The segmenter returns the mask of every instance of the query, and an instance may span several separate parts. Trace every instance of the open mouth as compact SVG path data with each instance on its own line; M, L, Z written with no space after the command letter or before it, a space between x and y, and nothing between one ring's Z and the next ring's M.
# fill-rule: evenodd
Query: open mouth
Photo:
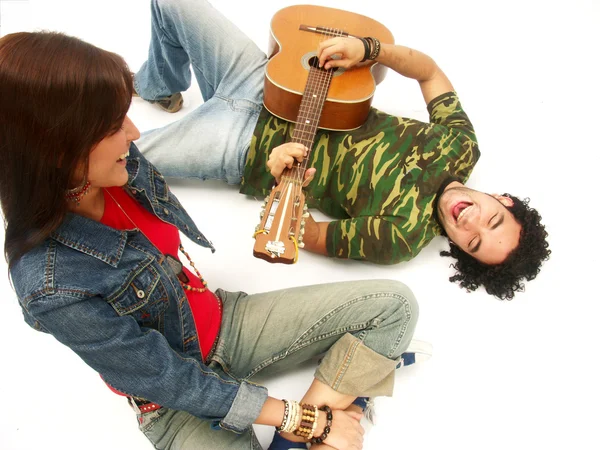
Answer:
M121 162L125 160L129 155L129 152L122 154L117 161L117 162Z
M454 205L451 210L452 216L454 219L457 224L461 218L462 218L466 211L470 209L473 205L472 203L462 201Z

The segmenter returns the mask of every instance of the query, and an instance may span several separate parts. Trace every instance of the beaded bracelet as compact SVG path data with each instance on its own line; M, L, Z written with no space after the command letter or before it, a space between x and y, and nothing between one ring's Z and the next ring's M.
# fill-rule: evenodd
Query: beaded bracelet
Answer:
M275 428L280 433L284 432L289 433L294 432L298 428L297 424L300 413L300 406L298 402L294 401L283 400L285 409L284 411L284 415L281 426Z
M294 435L301 437L307 440L311 438L315 428L314 423L316 422L316 418L318 409L316 405L301 404L302 414L300 423L296 430L294 431Z
M371 52L368 58L370 60L375 60L379 55L381 47L380 41L376 38L372 37L368 37L367 40L369 40L372 45L370 45Z
M301 413L301 408L299 403L295 401L291 401L291 413L289 422L287 427L283 431L288 433L292 433L293 431L297 429L299 420Z
M283 418L282 423L280 426L276 427L276 431L278 432L282 432L283 428L284 429L288 422L290 411L290 404L287 400L283 399L284 405L284 414Z
M328 435L331 429L333 416L332 417L332 412L330 407L326 405L322 406L324 407L318 408L326 413L327 422L322 434L318 437L312 437L309 441L313 444L320 444L324 442Z
M315 419L313 423L311 431L309 435L308 437L307 435L307 440L309 441L314 437L314 433L318 424L319 413L319 409L317 408L315 408Z

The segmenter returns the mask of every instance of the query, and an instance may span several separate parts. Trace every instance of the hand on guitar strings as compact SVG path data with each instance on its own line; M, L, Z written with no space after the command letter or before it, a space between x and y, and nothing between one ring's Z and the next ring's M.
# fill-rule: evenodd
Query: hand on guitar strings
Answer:
M302 144L294 142L290 142L281 145L273 149L266 164L267 165L267 169L275 178L278 184L285 168L291 169L296 162L302 162L308 153L308 148ZM303 187L307 186L315 176L316 170L315 168L306 169Z
M365 57L365 47L360 39L345 37L338 37L326 40L320 43L317 52L320 67L327 69L334 67L341 67L347 69L356 65ZM333 55L338 55L340 59L332 59Z

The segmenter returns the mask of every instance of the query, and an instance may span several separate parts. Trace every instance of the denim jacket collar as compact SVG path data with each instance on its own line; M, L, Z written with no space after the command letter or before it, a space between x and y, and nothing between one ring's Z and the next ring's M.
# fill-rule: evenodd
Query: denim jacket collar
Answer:
M130 232L117 230L80 215L68 213L64 221L51 235L53 239L67 246L96 258L116 268L122 256ZM145 159L133 143L130 147L130 155L128 159L126 168L129 175L127 186L137 194L143 193L149 203L148 207L162 210L163 208L158 208L159 203L168 200L170 194L167 184L162 175ZM169 208L175 208L184 214L183 232L200 245L210 248L214 253L214 247L197 229L185 212L173 205L169 205ZM163 217L162 219L170 222L169 218ZM146 202L142 201L142 206Z
M116 268L123 253L127 239L127 232L114 229L88 218L75 214L69 213L58 229L51 235L53 239L67 246L96 258Z

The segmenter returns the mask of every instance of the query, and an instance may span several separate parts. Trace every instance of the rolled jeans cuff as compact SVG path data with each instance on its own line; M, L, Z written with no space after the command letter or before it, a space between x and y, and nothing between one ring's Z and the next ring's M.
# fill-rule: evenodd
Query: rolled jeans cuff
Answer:
M366 346L362 341L352 335L347 333L334 344L327 353L315 373L316 378L336 391L343 394L354 396L392 396L394 383L394 373L397 362L385 357Z
M249 429L254 422L258 417L267 398L267 389L261 386L246 382L241 382L238 392L229 411L220 424L221 427L237 433L241 433Z

